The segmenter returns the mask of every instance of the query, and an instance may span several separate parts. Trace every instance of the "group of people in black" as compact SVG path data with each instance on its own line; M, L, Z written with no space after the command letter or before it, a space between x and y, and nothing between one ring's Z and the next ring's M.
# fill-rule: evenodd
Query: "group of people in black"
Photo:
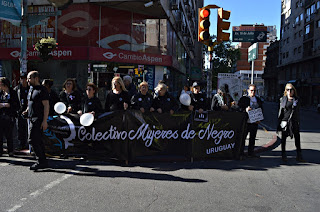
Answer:
M67 113L79 114L80 116L85 113L91 113L95 116L104 112L132 109L140 110L142 112L174 113L180 109L202 113L208 110L230 110L232 109L243 112L247 112L253 109L262 108L262 102L260 98L255 95L257 87L253 84L249 85L248 90L248 95L241 97L239 101L235 102L227 91L228 87L224 86L219 89L217 94L213 98L210 105L205 95L201 91L201 87L198 82L194 82L190 90L185 88L181 93L187 93L190 97L192 102L188 105L181 105L181 108L175 97L169 94L167 85L162 81L159 82L155 89L153 94L150 93L148 83L144 81L138 85L138 91L135 90L130 76L125 76L123 81L120 76L112 78L111 90L106 93L104 110L99 99L96 95L98 90L97 86L93 83L87 83L85 98L77 88L75 80L70 78L65 81L63 85L63 89L59 95L51 89L53 81L45 78L40 85L40 77L38 71L30 71L27 76L23 75L20 78L20 84L13 89L7 77L0 77L0 158L3 153L3 138L6 138L9 157L14 155L13 139L13 128L16 118L18 123L18 136L20 149L28 148L30 143L38 161L29 168L32 170L37 170L48 166L41 134L48 126L47 122L48 116L54 115L54 105L58 102L62 102L66 105ZM286 139L288 136L295 137L295 142L297 149L297 161L303 161L301 150L299 128L299 116L300 102L297 96L297 92L292 84L287 84L285 90L284 95L280 101L278 131L282 131L282 160L287 161L286 151L285 153ZM248 152L248 157L257 157L254 153L255 139L259 123L252 123L248 122L246 129L246 135L250 133ZM241 147L241 156L244 157L244 143Z

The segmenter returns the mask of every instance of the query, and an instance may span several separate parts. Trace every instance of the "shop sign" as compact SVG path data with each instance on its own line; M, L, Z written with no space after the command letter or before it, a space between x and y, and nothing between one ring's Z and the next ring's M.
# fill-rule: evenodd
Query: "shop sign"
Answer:
M172 64L172 56L157 55L144 53L128 51L121 50L115 49L107 49L91 47L89 50L89 60L107 61L114 62L131 63L135 64L154 65L167 66L171 66Z
M88 60L87 47L59 47L58 49L54 50L50 53L53 57L52 59L57 60ZM20 55L20 49L18 48L0 48L0 59L5 60L12 60L19 59ZM27 59L30 60L39 60L39 52L31 48L28 48L27 55Z

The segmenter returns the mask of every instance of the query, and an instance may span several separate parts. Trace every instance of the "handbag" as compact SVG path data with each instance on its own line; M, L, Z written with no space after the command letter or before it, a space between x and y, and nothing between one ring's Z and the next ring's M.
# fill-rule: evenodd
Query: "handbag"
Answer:
M281 121L280 125L281 129L285 130L288 124L288 121Z

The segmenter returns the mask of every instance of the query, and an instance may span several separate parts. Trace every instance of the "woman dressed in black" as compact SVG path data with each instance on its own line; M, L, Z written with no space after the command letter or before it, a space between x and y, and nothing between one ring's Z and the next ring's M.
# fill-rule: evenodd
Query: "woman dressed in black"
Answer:
M130 101L128 93L122 80L120 77L114 77L112 80L112 90L107 94L106 99L105 106L105 110L106 112L120 110L125 110L128 108Z
M86 92L87 96L84 101L82 106L82 110L80 110L79 109L78 114L81 115L85 113L91 113L95 116L98 114L103 112L101 103L99 99L99 98L96 97L96 93L98 89L96 85L93 83L87 83L86 88Z
M294 135L296 150L297 148L297 155L296 160L299 162L304 162L302 155L300 140L300 117L299 113L300 107L300 101L298 97L297 98L297 93L295 88L292 84L288 83L285 87L284 95L280 100L280 106L278 116L278 125L277 130L282 132L281 143L282 155L282 159L285 163L287 161L286 150L285 151L286 144L286 140L289 135L292 138Z
M0 156L2 156L3 152L3 137L6 137L7 142L8 154L9 156L13 156L13 127L16 115L19 110L20 105L19 100L17 94L10 86L10 81L5 77L1 77L0 80Z
M69 113L77 113L79 109L80 111L81 105L81 98L82 98L81 94L76 88L76 84L74 79L69 78L69 79L66 80L63 85L63 91L60 93L59 98L60 96L60 101L64 103L66 105L68 114Z
M163 83L159 83L155 90L158 94L154 99L152 105L151 112L155 110L159 113L170 112L171 116L177 109L178 111L179 106L178 103L174 97L170 95L167 91L167 85L166 85Z
M196 82L194 82L192 86L192 92L190 96L191 98L191 103L189 107L189 110L193 111L198 110L199 112L200 113L204 113L202 112L208 110L207 99L204 95L204 94L199 91L201 91L200 86L200 84Z
M58 101L59 103L59 98L56 92L50 88L53 86L53 80L49 79L44 79L42 83L43 86L46 87L49 95L49 106L50 104L49 116L53 116L54 114L54 106Z
M148 83L144 81L139 84L139 93L134 95L131 100L131 105L132 109L140 110L143 113L147 111L150 111L152 105L152 101L153 99L152 95L148 93Z

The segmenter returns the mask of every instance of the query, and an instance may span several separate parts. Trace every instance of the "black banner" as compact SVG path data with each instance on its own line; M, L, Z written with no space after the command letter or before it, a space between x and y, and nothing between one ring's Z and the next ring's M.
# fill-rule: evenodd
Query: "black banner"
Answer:
M205 119L200 119L196 117L200 116L190 112L181 112L171 115L168 113L161 114L157 113L146 113L142 114L140 111L130 110L126 111L109 112L101 115L88 127L80 126L79 115L72 115L68 114L50 117L48 122L49 126L44 135L47 153L53 155L65 154L72 155L85 155L89 157L101 160L115 158L122 160L148 160L153 157L178 157L188 159L192 157L197 158L239 158L240 143L244 141L244 131L246 124L246 114L238 112L208 112Z

